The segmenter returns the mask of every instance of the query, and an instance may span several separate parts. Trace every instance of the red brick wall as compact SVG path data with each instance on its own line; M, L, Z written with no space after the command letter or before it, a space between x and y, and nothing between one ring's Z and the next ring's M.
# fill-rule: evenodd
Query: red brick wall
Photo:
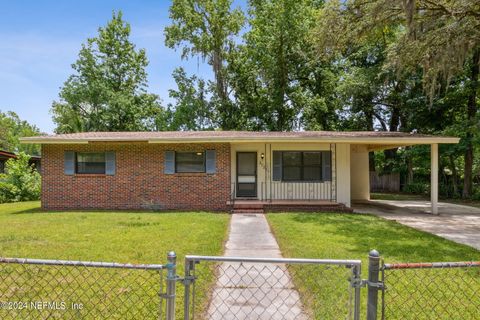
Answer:
M208 210L227 210L226 203L230 195L230 144L159 144L137 143L93 143L82 145L43 145L42 150L42 169L43 173L42 188L42 208L47 209L57 210L72 209L119 209ZM64 151L116 151L116 172L115 176L97 175L64 175ZM164 151L204 151L207 150L216 150L216 174L196 173L185 173L168 175L164 175Z

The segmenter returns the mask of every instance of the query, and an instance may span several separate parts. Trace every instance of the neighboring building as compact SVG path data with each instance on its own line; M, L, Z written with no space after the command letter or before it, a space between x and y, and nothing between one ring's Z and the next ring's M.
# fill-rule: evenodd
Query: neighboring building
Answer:
M369 200L369 151L421 144L432 144L432 207L436 212L438 174L438 143L458 143L458 138L391 132L329 132L325 131L287 132L202 131L197 132L99 132L68 134L22 138L23 143L42 144L43 169L42 204L43 209L134 209L199 210L228 210L233 203L244 208L289 209L304 209L323 206L332 208L336 205L350 207L352 200Z
M16 154L2 150L0 150L0 173L4 173L5 171L5 164L8 160L13 158L14 159L17 157ZM40 172L41 168L41 158L36 156L31 156L30 160L30 164L34 164L38 171Z

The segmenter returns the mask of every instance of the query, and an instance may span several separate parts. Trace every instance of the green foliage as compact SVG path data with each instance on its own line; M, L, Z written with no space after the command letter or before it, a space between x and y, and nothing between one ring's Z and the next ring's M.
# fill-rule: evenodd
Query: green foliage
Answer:
M403 189L403 192L408 193L416 194L420 195L423 194L427 194L429 191L429 185L428 183L418 182L411 182L413 183L406 184Z
M208 89L204 80L197 78L196 76L188 77L182 67L177 69L172 73L178 88L177 90L169 90L169 96L175 100L174 105L169 104L168 113L168 130L202 130L213 129L216 125L215 120L215 111L211 103L208 99Z
M213 98L211 102L215 105L216 116L222 129L236 129L238 124L234 121L236 112L235 105L231 102L229 94L229 81L225 65L228 58L235 45L234 39L240 31L244 22L243 12L239 9L232 9L232 0L208 0L202 1L174 0L169 11L172 24L165 28L165 42L168 47L182 49L182 58L187 58L191 56L199 56L207 61L212 68L215 79L211 86Z
M305 0L293 2L288 0L278 1L253 1L249 2L249 20L250 29L244 36L244 42L231 65L230 71L234 80L236 97L243 108L247 109L249 121L255 124L252 129L259 130L285 131L306 127L310 129L333 129L336 118L335 113L338 106L333 93L337 78L336 67L316 58L316 52L310 37L310 31L315 25L315 12L318 7L318 1Z
M41 183L41 177L34 167L29 164L30 157L22 152L18 154L17 159L10 159L6 162L4 174L0 174L0 203L9 202L36 200L40 199Z
M472 198L472 200L480 201L480 187L476 187L478 188L475 188L471 198Z
M0 150L5 150L11 152L18 152L22 151L32 155L40 155L40 145L30 145L20 144L19 139L21 137L40 135L40 130L35 125L31 125L26 121L21 120L16 113L9 111L4 113L0 111Z
M441 153L441 168L448 168L452 176L444 178L445 192L454 195L458 193L458 182L463 179L463 196L468 197L471 192L473 176L476 171L475 148L479 141L478 101L480 53L480 39L479 35L480 9L478 1L468 0L454 2L417 0L411 1L377 0L373 1L353 0L348 1L330 0L317 12L317 24L312 33L320 57L331 59L334 63L342 66L344 71L339 78L337 92L340 96L342 108L341 128L348 130L417 131L421 133L454 135L462 138L460 145L444 147ZM429 167L429 163L408 152L394 149L385 151L383 157L375 159L382 173L398 170L407 176L408 184L412 183L413 168L419 169L415 174ZM459 161L463 161L463 169L457 168Z
M163 129L165 113L160 104L158 96L147 92L147 74L145 69L148 64L145 49L136 50L134 44L129 41L130 25L123 20L121 12L112 16L112 20L104 27L99 28L97 37L88 39L86 43L82 45L78 60L71 66L75 71L64 84L60 93L60 101L53 103L51 111L53 119L57 126L56 133L66 133L88 131L126 131L159 130Z

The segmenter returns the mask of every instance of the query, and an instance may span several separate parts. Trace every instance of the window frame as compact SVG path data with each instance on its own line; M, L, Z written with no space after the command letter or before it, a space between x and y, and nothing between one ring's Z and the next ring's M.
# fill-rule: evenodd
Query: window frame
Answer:
M206 151L176 151L174 152L175 156L174 158L175 168L175 172L176 174L193 173L206 173ZM199 154L197 153L202 153L203 167L202 171L178 171L178 154Z
M75 165L75 174L80 175L106 175L107 171L107 165L106 152L75 152L75 159L74 157ZM79 163L85 163L83 162L78 161L78 158L80 154L103 154L104 160L103 165L104 163L104 168L103 172L80 172L79 169ZM102 162L97 162L100 163Z
M282 171L281 182L292 183L313 183L324 182L323 171L323 150L284 150L286 151L281 151L282 155ZM301 160L301 164L299 166L285 165L284 156L285 153L300 153ZM305 165L304 158L304 153L316 153L320 155L320 162L318 166L312 165ZM320 179L311 179L305 180L305 167L310 168L319 168L320 172ZM285 179L285 174L286 168L300 168L300 179Z

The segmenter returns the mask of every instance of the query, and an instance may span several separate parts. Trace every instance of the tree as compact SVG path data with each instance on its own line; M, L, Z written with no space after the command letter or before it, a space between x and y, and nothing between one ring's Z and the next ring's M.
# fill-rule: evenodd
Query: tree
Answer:
M29 124L27 121L21 120L16 113L9 111L4 113L0 111L0 149L12 152L25 152L31 155L40 155L40 149L39 145L24 144L20 144L19 138L23 137L39 135L42 132L34 125Z
M402 103L402 99L396 101L397 114L405 114L406 118L427 112L431 122L438 123L447 120L440 117L444 110L439 109L443 104L439 103L452 87L453 80L466 76L463 86L469 89L467 100L463 103L464 99L457 100L457 107L463 109L464 114L463 121L465 149L464 185L463 192L464 197L470 197L472 190L472 174L475 132L479 130L475 119L478 105L480 48L480 2L473 0L451 1L409 0L405 1L383 0L366 1L362 0L353 0L345 2L335 0L329 1L319 16L318 24L321 31L317 33L317 44L323 54L331 54L348 47L357 47L383 30L394 30L395 40L388 43L385 52L386 58L382 70L394 70L390 77L407 89L408 95L400 94L398 98L407 97L421 103L414 110ZM415 81L415 86L408 89L409 81L401 83L404 76L418 78L419 71L421 82ZM421 102L422 90L427 97L422 107ZM415 91L415 98L410 95Z
M171 25L165 28L165 42L168 47L173 48L182 47L182 58L187 58L191 56L198 56L206 60L212 68L214 75L214 87L213 96L219 121L220 128L227 130L236 128L235 117L236 110L229 97L229 84L225 64L231 51L235 46L234 38L239 34L244 22L244 17L241 9L232 9L232 0L173 0L170 10Z
M229 73L232 80L236 101L242 110L247 109L247 126L255 130L268 130L281 131L306 128L311 129L332 129L336 118L337 100L333 95L336 78L336 67L326 61L317 60L315 49L311 40L310 31L315 26L315 13L321 1L303 0L294 2L285 0L279 1L264 1L250 0L249 4L248 21L250 28L244 35L244 42L235 53L229 63Z
M392 0L367 1L352 1L352 6L362 18L373 23L399 23L405 26L406 31L390 49L389 59L392 64L404 69L415 69L421 66L423 73L423 83L431 101L450 86L451 79L465 72L465 66L468 66L468 76L467 85L469 89L468 101L465 109L467 133L464 139L466 143L465 154L463 197L468 198L472 193L472 171L474 160L474 133L479 127L475 120L478 107L477 96L480 88L479 79L480 49L480 3L475 0L452 1L446 0L410 0L401 2Z
M9 159L6 163L5 174L0 174L0 203L7 202L38 200L40 196L41 184L41 179L40 175L36 170L33 165L29 165L30 156L22 152L18 154L17 159Z
M212 103L207 99L208 92L205 81L194 76L188 77L182 67L177 69L172 73L177 85L177 90L169 90L169 97L175 99L175 105L170 104L168 111L168 122L169 130L200 130L213 129L215 125L214 115L214 111L212 107Z
M147 74L145 69L148 64L145 49L136 50L134 45L129 39L131 26L122 19L122 13L113 13L112 20L104 27L98 28L98 36L87 40L86 44L82 45L78 59L71 67L76 71L64 84L59 95L61 100L53 103L51 111L53 119L57 126L56 133L66 133L88 131L127 131L162 130L157 125L163 123L164 112L156 95L147 93Z

